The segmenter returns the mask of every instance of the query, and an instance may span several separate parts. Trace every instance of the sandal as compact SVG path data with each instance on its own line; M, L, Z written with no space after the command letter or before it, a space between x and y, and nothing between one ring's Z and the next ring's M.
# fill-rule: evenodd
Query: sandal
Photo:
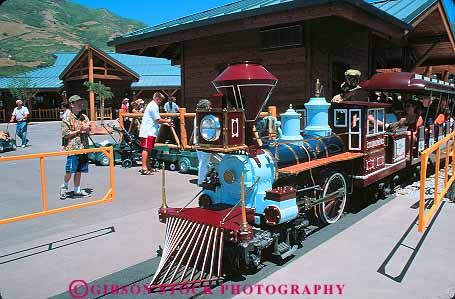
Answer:
M144 170L142 169L138 172L142 175L153 175L153 173L148 170Z

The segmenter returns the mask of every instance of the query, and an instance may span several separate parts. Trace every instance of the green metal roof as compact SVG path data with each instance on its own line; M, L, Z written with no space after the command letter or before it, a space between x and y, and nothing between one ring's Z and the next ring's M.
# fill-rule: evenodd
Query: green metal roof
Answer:
M367 2L371 4L389 14L409 24L413 22L416 18L426 11L435 4L437 3L437 0L385 0L367 0Z
M205 26L264 14L288 10L297 8L331 4L341 2L348 3L371 14L376 16L405 29L411 29L405 20L392 14L393 10L389 10L387 5L382 5L378 2L414 2L407 0L374 1L352 0L249 0L242 0L230 4L187 16L161 24L148 27L125 34L109 42L108 45L115 45L142 39L171 33L183 30ZM377 2L373 5L368 2ZM423 0L417 0L416 2L420 2Z
M181 87L180 71L180 67L176 66L172 66L170 60L160 58L132 55L113 53L106 53L106 55L117 61L125 66L129 69L138 74L139 78L139 82L132 82L131 87L136 89L141 88L168 87ZM78 53L74 52L58 52L53 55L57 58L52 66L38 69L8 77L0 78L0 89L7 89L14 85L18 78L27 78L30 82L30 88L56 90L63 88L63 83L59 77L69 64L74 60Z

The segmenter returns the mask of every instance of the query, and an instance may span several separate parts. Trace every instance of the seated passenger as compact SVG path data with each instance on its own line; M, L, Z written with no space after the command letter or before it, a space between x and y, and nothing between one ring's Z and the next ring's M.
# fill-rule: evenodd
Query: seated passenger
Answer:
M405 109L406 114L404 120L402 119L399 121L407 125L408 137L409 135L410 137L412 132L412 144L414 145L417 141L417 135L419 127L420 127L424 125L424 121L422 117L419 112L419 110L416 103L413 102L409 102L406 107L406 111Z

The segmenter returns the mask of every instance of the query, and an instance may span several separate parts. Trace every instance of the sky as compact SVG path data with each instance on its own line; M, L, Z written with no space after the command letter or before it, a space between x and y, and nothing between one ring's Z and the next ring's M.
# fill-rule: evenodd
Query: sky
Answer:
M203 11L230 3L236 2L236 0L129 0L125 1L115 0L71 0L71 1L93 8L105 8L116 14L126 18L138 20L150 25L155 25L189 15L195 13Z

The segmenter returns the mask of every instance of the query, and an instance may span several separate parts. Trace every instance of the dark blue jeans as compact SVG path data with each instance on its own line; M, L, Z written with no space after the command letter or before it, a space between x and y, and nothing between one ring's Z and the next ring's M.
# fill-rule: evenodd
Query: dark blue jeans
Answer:
M27 143L27 137L26 139L27 131L27 122L25 121L21 121L23 122L18 122L16 126L16 134L22 141L22 145L26 145Z

